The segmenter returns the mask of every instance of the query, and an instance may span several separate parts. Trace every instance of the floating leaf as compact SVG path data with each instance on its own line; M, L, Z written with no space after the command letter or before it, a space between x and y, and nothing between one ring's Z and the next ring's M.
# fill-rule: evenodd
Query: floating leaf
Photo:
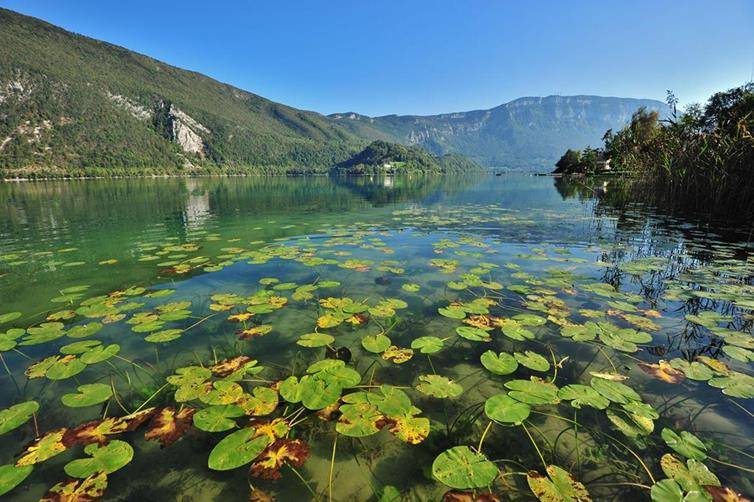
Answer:
M489 350L482 354L480 361L485 368L494 374L499 375L507 375L515 372L518 367L518 363L512 354L502 352L496 355L493 351Z
M79 459L74 460L65 465L65 472L70 476L78 478L85 478L101 472L109 474L118 470L125 466L132 460L134 452L133 448L126 442L117 440L113 440L109 444L102 446L95 444L86 445L84 452L92 458Z
M43 462L61 453L66 450L66 446L62 442L65 429L57 429L47 433L30 444L22 453L16 464L18 466L27 466Z
M535 471L529 471L527 474L527 483L534 494L539 500L544 502L567 501L576 501L589 502L592 500L585 486L564 469L554 465L547 465L547 477Z
M304 441L297 439L278 439L267 447L258 457L251 467L251 476L275 480L282 477L279 471L282 466L287 463L295 467L301 467L305 462L309 454L309 447Z
M19 312L11 312L0 315L0 324L5 324L21 317L23 313Z
M268 436L255 436L255 429L247 427L243 429L233 432L221 440L213 449L210 453L208 460L208 468L221 471L230 470L244 465L254 460L270 443Z
M661 435L666 444L675 451L685 457L699 461L703 461L707 458L706 447L696 436L687 431L683 431L679 434L675 433L672 429L664 428L661 433Z
M417 350L424 354L430 354L435 353L443 349L444 344L443 339L437 337L431 336L424 336L415 339L412 341L411 346L412 349Z
M92 502L98 500L103 497L107 486L107 474L103 472L98 472L84 479L72 480L58 483L52 487L39 502Z
M361 343L365 350L374 353L381 353L388 349L391 344L391 339L381 333L376 335L369 335L362 338Z
M12 464L8 464L0 466L0 497L12 490L27 478L31 473L33 469L32 465L24 466L18 466Z
M252 395L246 395L236 403L244 410L247 415L254 416L261 416L269 414L273 412L279 403L278 394L274 389L267 387L255 387L252 392Z
M446 377L438 375L423 375L418 377L421 383L416 386L417 390L427 395L438 398L452 398L457 397L463 393L463 387Z
M456 446L445 451L436 457L432 465L432 473L435 479L452 488L460 489L481 488L489 485L498 476L498 470L494 463L490 462L483 454L473 452L468 446Z
M309 333L301 336L296 343L301 346L313 348L326 346L331 344L336 340L333 336L323 333Z
M505 424L521 424L529 415L531 410L529 405L514 399L505 394L498 394L487 399L484 409L488 418L497 422Z
M668 383L677 384L684 380L684 373L681 371L672 367L667 361L660 360L658 364L643 363L639 363L638 367L648 374Z
M632 400L641 401L641 397L632 389L626 385L614 380L608 380L603 378L593 377L590 382L591 387L595 389L600 394L611 401L620 404L625 404Z
M406 362L413 357L413 350L406 348L402 348L392 345L385 350L382 355L383 359L394 362L396 364L401 364Z
M550 370L550 364L544 356L532 351L525 351L524 353L518 352L513 353L514 357L519 364L535 371L544 372Z
M236 426L236 422L231 419L240 417L245 414L244 410L240 407L236 405L218 405L205 408L198 411L193 415L193 423L198 429L209 432L220 432L230 430Z
M28 421L39 408L39 404L35 401L28 401L16 404L0 411L0 435L4 434L19 427Z
M553 384L540 379L536 377L531 377L531 380L512 380L505 383L505 387L510 389L509 396L514 399L521 402L533 405L544 404L556 404L560 401L558 397L558 387Z
M180 411L176 411L174 407L165 407L155 413L150 422L148 429L145 434L145 439L160 442L163 447L168 447L183 436L187 430L191 427L192 422L192 418L196 410L188 407L183 407Z
M489 342L491 338L490 334L486 331L482 329L477 327L465 326L461 326L456 329L456 333L463 338L471 341L484 342Z
M562 387L558 392L558 397L562 400L570 401L572 407L579 409L583 406L589 406L601 410L607 408L610 402L609 400L601 395L591 387L579 384L572 384Z
M98 383L92 384L85 384L77 387L78 393L74 393L64 394L61 398L62 403L66 406L71 407L83 407L90 406L101 403L108 400L113 394L111 386L106 384Z

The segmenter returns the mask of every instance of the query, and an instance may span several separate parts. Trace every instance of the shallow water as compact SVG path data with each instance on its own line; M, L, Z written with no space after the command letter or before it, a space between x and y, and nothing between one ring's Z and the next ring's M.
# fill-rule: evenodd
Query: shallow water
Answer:
M679 483L661 483L652 493L697 491L698 500L711 499L703 485L718 483L744 494L754 493L752 434L754 263L746 235L725 238L692 222L662 217L639 205L615 210L603 198L610 183L596 191L544 177L506 176L330 179L326 178L200 178L21 183L0 185L0 325L3 365L0 409L35 400L39 410L20 413L19 426L0 435L0 488L25 465L34 465L29 475L5 497L36 501L57 483L103 470L74 460L89 458L95 441L80 424L103 419L112 433L97 437L101 456L111 454L105 500L248 500L250 487L276 495L277 499L390 500L438 500L452 487L490 491L504 499L534 499L532 488L556 489L529 471L545 472L544 464L565 468L595 500L649 499L652 484L674 475ZM258 458L212 462L223 437L278 417L292 428ZM461 445L479 464L461 481L445 475L467 469L454 463L444 470L445 450ZM276 445L309 452L274 469L263 469L263 457ZM687 478L670 469L671 455L685 463L688 456L703 462L714 475ZM213 365L242 354L258 362L229 375ZM350 356L319 374L309 366L346 347ZM704 443L689 450L687 438L674 443L672 431L693 433ZM76 396L76 387L97 382L101 398ZM111 419L155 408L143 424ZM185 367L199 367L195 380L170 377ZM260 451L273 440L261 437L242 444ZM181 409L177 428L156 422ZM488 362L501 352L508 367L502 370ZM35 435L53 448L34 454ZM616 380L639 394L614 393ZM296 384L308 371L316 385ZM113 445L134 453L119 457Z

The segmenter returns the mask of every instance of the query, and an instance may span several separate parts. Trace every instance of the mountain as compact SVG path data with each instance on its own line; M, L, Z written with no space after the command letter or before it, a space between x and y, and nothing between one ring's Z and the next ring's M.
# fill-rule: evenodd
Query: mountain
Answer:
M76 174L119 174L179 172L324 172L345 161L376 139L425 148L447 166L471 165L458 157L463 154L486 166L531 167L551 165L565 149L598 144L605 130L623 126L638 106L660 109L665 106L658 101L587 96L522 98L492 109L423 117L392 115L372 118L352 113L327 116L282 105L192 71L181 69L114 45L78 35L31 17L0 8L0 177Z
M629 122L633 112L642 107L668 114L668 108L664 103L654 100L591 96L550 96L546 97L524 97L487 110L478 110L427 116L393 115L370 117L353 112L329 115L332 119L358 136L420 146L436 154L458 153L466 156L485 166L515 168L550 168L567 148L594 146L601 144L601 138L608 129L617 130Z
M58 167L68 172L83 172L93 168L159 170L189 169L193 166L221 166L225 170L246 166L274 169L287 168L311 170L326 169L350 156L368 143L323 115L282 105L194 72L183 70L117 46L72 33L37 19L0 8L0 168L19 169L26 173Z
M375 140L360 152L356 154L351 158L337 165L335 169L345 174L403 173L416 172L427 172L442 173L468 171L481 168L480 166L466 158L456 154L434 155L417 146L406 146L381 140Z

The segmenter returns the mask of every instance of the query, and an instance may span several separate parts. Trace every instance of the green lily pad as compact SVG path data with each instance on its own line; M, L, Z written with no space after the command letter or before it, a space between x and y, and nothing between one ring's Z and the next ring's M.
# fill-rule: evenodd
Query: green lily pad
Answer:
M443 316L453 319L461 320L466 317L466 311L462 308L458 306L450 306L448 307L438 308L438 313Z
M28 421L39 408L39 404L35 401L27 401L25 402L16 404L10 407L0 411L0 435L4 434L19 427Z
M95 383L91 384L85 384L78 387L78 393L74 393L64 394L61 398L62 403L66 406L71 407L83 407L90 406L107 401L113 394L111 386L103 383Z
M33 470L33 466L30 465L26 466L17 466L13 464L8 464L0 466L0 496L4 495L12 490L27 478Z
M453 398L463 394L463 387L446 377L438 375L423 375L418 377L421 383L416 386L417 390L423 394L438 398Z
M723 352L730 357L739 361L746 363L754 361L754 351L739 347L730 345L723 346Z
M703 381L707 381L714 377L714 372L706 365L696 361L691 362L678 358L674 358L669 362L672 368L682 371L686 377L692 380Z
M167 343L175 340L181 338L184 331L181 329L167 329L153 332L144 338L145 341L152 343Z
M90 444L85 447L84 452L91 458L77 459L72 461L65 465L64 470L70 476L80 478L86 478L96 473L102 472L109 474L118 470L125 466L132 460L134 452L133 448L126 442L118 440L113 440L103 447L96 444Z
M97 346L80 355L81 362L88 365L96 364L105 361L118 354L120 350L120 346L117 344L112 344L105 346Z
M684 502L684 497L681 488L675 480L671 479L663 479L654 484L651 488L650 494L652 502Z
M531 380L512 380L505 383L505 387L511 391L508 394L511 398L524 403L532 405L547 404L555 404L559 403L558 392L558 386L532 376Z
M522 325L518 323L514 324L510 323L508 324L504 324L501 328L502 333L507 337L517 341L533 340L535 336L533 332L527 329Z
M480 360L481 364L490 372L497 375L507 375L515 372L518 367L518 363L512 354L502 352L496 355L494 351L488 350L481 355Z
M519 314L512 317L512 319L524 326L531 327L536 327L545 325L548 320L543 317L532 314Z
M471 341L480 342L489 342L491 338L490 334L480 328L469 326L461 326L456 328L456 333L463 338Z
M236 422L232 419L240 417L245 414L244 410L240 407L232 404L227 405L218 405L207 407L196 412L193 416L193 423L199 429L208 432L220 432L230 430L236 426Z
M364 348L368 351L374 353L381 353L388 349L392 343L390 339L386 336L382 334L377 334L375 335L369 335L362 338L361 343Z
M503 424L520 424L529 416L531 409L529 405L514 399L505 394L498 394L487 399L484 409L486 414L490 419Z
M270 443L270 439L265 434L255 438L255 429L247 427L243 429L236 431L223 438L213 449L210 453L208 460L208 468L215 470L222 471L234 469L249 463L257 457Z
M619 382L602 378L593 377L590 382L591 387L603 396L612 402L620 404L625 404L631 401L641 401L641 396L628 386Z
M0 324L5 324L21 317L23 313L19 312L11 312L0 315Z
M535 371L544 372L550 370L550 364L544 356L532 351L525 351L524 353L518 352L513 353L514 357L519 364Z
M444 343L442 339L437 337L431 336L424 336L415 339L412 341L411 346L412 349L417 350L424 354L430 354L435 353L443 349Z
M562 387L558 392L558 397L562 400L570 401L572 407L579 409L583 406L589 406L601 410L607 408L610 402L609 400L601 395L591 387L579 384L572 384Z
M326 346L331 344L336 340L333 336L323 333L309 333L301 336L296 343L301 346L305 347L314 348Z
M664 428L660 434L667 445L682 456L699 461L703 461L707 458L706 447L696 436L687 431L683 431L679 434L675 433L672 429Z
M481 488L490 485L498 475L498 470L494 463L490 462L482 453L476 453L466 446L456 446L445 451L436 457L432 465L432 473L435 479L452 488L461 489Z
M51 380L63 380L74 376L86 369L87 365L81 359L71 355L59 359L52 363L45 373L45 377Z
M91 336L95 334L102 329L103 325L97 322L92 322L82 325L74 326L67 331L66 334L69 338L83 338Z

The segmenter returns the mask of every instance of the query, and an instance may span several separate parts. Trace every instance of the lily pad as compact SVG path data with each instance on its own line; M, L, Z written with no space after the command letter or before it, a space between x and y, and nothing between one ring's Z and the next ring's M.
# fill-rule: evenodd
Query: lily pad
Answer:
M602 410L608 407L610 401L591 387L579 384L572 384L562 387L558 392L558 397L562 400L570 401L572 407L579 409L583 406L588 406Z
M33 466L18 466L11 464L8 464L0 466L0 496L4 495L12 490L27 478L33 470Z
M314 348L326 346L331 344L336 340L333 336L323 333L309 333L301 336L296 343L301 346L305 347Z
M270 439L266 436L255 436L255 428L248 427L243 429L233 432L221 440L213 449L210 453L208 460L208 468L215 470L222 471L234 469L249 463L257 457L270 443Z
M514 352L514 357L518 363L534 371L545 372L550 369L550 364L544 356L532 351L527 351L523 352Z
M489 342L491 338L490 334L486 331L480 328L469 326L461 326L456 328L456 333L463 338L471 341L480 342Z
M78 393L74 393L64 394L61 398L62 403L66 406L71 407L87 407L107 401L113 394L111 386L103 383L94 383L92 384L85 384L78 387Z
M424 336L415 339L412 341L411 346L412 349L417 350L424 354L430 354L435 353L443 349L444 344L443 339L437 337L431 336Z
M514 357L514 356L506 352L502 352L496 355L494 351L489 350L481 354L480 361L485 368L492 373L498 375L507 375L515 372L518 367L518 363Z
M550 465L546 468L548 477L534 471L527 472L527 483L534 494L539 500L544 502L567 501L576 501L589 502L592 500L585 486L564 469L554 465Z
M370 352L375 353L381 353L388 349L392 343L390 339L386 336L382 334L378 334L376 335L369 335L362 338L361 342L364 349Z
M86 478L96 473L102 472L109 474L118 470L125 466L132 460L134 452L133 448L126 442L118 440L114 440L105 445L91 444L86 446L84 452L91 457L89 458L74 460L65 465L64 470L70 476L78 478Z
M514 399L505 394L498 394L487 399L484 409L488 418L497 422L505 424L520 424L529 416L531 409L529 405Z
M551 383L532 376L531 380L512 380L505 383L505 387L510 389L509 396L514 399L521 402L532 405L547 404L556 404L560 402L558 395L558 387Z
M432 473L435 479L452 488L460 489L481 488L490 485L498 475L498 470L494 463L490 462L483 454L474 452L468 446L456 446L441 453L434 461L432 465Z
M39 408L39 404L35 401L27 401L22 403L16 404L10 407L0 411L0 436L19 427L28 421Z
M421 383L416 386L418 391L430 396L438 398L452 398L457 397L463 393L463 387L446 377L438 375L423 375L418 378Z
M229 430L235 427L236 423L233 419L245 415L244 411L240 406L229 404L231 405L217 405L202 409L196 412L193 416L193 423L198 429L209 432L220 432Z
M706 447L696 436L687 431L681 431L680 435L668 428L663 428L661 435L666 444L675 451L685 457L699 461L703 461L707 458Z

